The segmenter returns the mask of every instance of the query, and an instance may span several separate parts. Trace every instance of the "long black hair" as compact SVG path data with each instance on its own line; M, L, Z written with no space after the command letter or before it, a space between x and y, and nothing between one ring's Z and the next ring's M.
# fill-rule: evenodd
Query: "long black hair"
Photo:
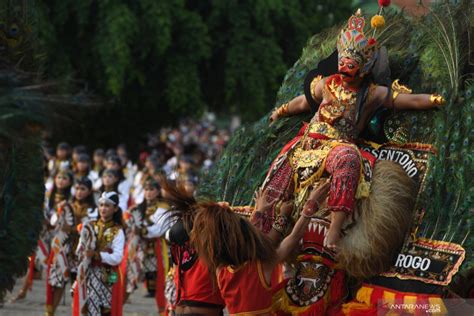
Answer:
M123 166L120 157L116 155L109 155L106 159L106 161L109 161L119 165L120 167L120 168L116 170L118 175L119 183L126 179L125 178L123 171Z
M57 186L56 188L55 180L58 175L63 174L61 175L66 175L70 180L70 184L66 189L65 187L64 192L65 200L69 200L71 193L71 188L73 184L74 178L73 173L67 170L59 170L55 175L53 179L53 188L50 195L48 199L48 203L47 205L49 209L52 209L55 205L55 200L56 194L59 194Z
M103 171L102 177L108 174L112 175L117 178L117 181L114 185L113 189L110 191L108 192L116 191L114 192L118 192L118 188L120 181L120 176L118 171L113 169L107 169ZM105 192L105 186L102 180L102 184L99 191L101 192Z
M113 214L112 220L118 225L122 228L126 228L123 219L123 214L122 210L119 205L119 197L118 193L114 191L109 191L111 192L103 192L100 198L99 197L99 202L100 204L102 199L106 199L112 202L112 204L118 209Z
M76 178L75 183L75 185L81 185L87 187L90 192L89 196L84 199L84 203L86 203L92 208L96 208L97 206L95 202L94 195L92 189L92 182L88 177L84 176L82 177ZM77 201L77 200L74 195L72 199L73 202Z

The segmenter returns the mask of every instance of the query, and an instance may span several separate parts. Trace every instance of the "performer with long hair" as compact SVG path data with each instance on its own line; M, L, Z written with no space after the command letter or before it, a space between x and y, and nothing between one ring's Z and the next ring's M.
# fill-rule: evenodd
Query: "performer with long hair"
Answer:
M48 259L50 255L50 250L51 242L55 234L54 226L55 226L59 216L57 214L60 207L69 199L73 182L73 176L71 172L65 169L56 170L56 173L53 178L53 185L50 191L47 191L45 195L45 201L43 211L44 218L43 221L43 227L38 242L38 246L35 252L30 258L30 263L26 279L24 285L13 301L14 301L26 298L27 290L32 287L35 271L40 272L42 268L47 268L48 264Z
M160 184L155 179L150 178L144 182L144 200L141 204L127 212L125 217L128 230L126 251L127 255L126 266L126 296L124 304L128 297L138 286L138 282L145 281L149 297L155 297L157 302L158 308L162 310L165 308L164 288L165 276L168 271L169 262L168 247L163 237L169 226L164 220L164 214L169 209L169 205L163 201Z
M299 218L290 234L277 247L274 241L258 230L246 219L233 212L227 203L205 202L198 203L194 209L195 213L190 237L191 243L196 249L198 254L206 263L212 273L216 272L218 287L228 310L231 315L239 315L243 313L250 315L270 315L272 308L272 274L279 263L287 259L301 239L313 215L326 198L329 187L329 181L325 180L315 186L310 193ZM281 215L290 216L293 208L292 201L287 201L281 207ZM261 208L258 203L256 209Z
M98 219L99 215L96 203L95 202L93 192L93 183L88 177L84 176L76 179L74 187L74 195L71 201L71 206L73 210L75 227L71 236L72 238L72 250L70 254L71 258L70 263L71 281L74 281L76 277L76 271L78 263L78 259L75 253L79 240L79 234L82 229L83 225L90 221Z
M94 200L92 194L92 183L87 177L83 177L76 180L74 197L71 202L66 200L62 201L57 207L57 211L51 221L54 227L54 235L51 244L51 250L48 258L46 288L46 314L53 316L64 292L66 283L70 280L74 281L75 277L75 269L77 265L77 259L74 254L74 250L77 245L78 239L77 226L88 220L97 218Z
M175 315L202 315L217 316L221 315L225 304L216 285L215 279L205 263L198 255L195 249L189 240L189 228L192 227L192 209L195 205L196 201L192 194L185 189L183 185L176 185L165 180L160 181L164 192L164 198L170 204L171 208L168 212L167 217L170 222L171 226L166 235L171 245L171 251L174 267L174 288L170 291L168 299L169 306L168 309L173 311Z

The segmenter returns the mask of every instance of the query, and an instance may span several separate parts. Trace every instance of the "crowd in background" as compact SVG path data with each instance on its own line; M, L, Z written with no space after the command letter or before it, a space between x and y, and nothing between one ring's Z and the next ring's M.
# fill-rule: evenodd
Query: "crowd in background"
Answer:
M61 169L68 169L73 173L75 178L86 176L93 182L93 190L97 193L103 191L104 181L109 185L109 180L104 177L111 177L113 184L117 184L117 188L120 195L120 207L125 210L134 205L140 204L144 198L143 184L149 177L157 179L162 174L168 179L184 185L190 192L194 191L199 179L199 174L209 169L213 164L217 156L222 150L229 139L230 131L226 129L220 129L212 122L208 120L200 121L184 120L175 128L166 127L161 129L157 132L147 135L147 145L139 151L137 160L132 160L125 144L118 144L116 148L97 148L93 150L85 145L72 146L65 142L57 144L56 148L46 145L44 149L46 164L45 177L46 191L50 191L53 186L54 175Z
M149 297L155 297L160 313L170 303L164 298L165 276L170 267L169 247L164 239L165 227L169 230L169 223L164 225L161 217L170 207L163 199L165 192L161 186L163 182L172 183L182 188L192 196L195 192L200 175L211 167L229 139L230 129L218 129L212 120L183 120L175 127L161 128L158 132L147 135L147 144L139 150L136 160L132 158L125 144L119 144L114 148L89 148L83 144L72 146L65 141L54 146L44 145L45 163L45 185L44 222L37 249L30 259L30 267L22 289L14 300L24 299L35 278L46 279L46 315L53 315L65 291L66 285L70 282L73 299L73 316L84 312L84 306L79 313L74 306L82 306L76 298L83 287L89 291L86 305L90 315L107 315L113 309L112 284L123 284L122 299L124 303L141 282L145 282ZM92 248L84 248L84 225L95 227L97 240ZM113 215L108 217L120 229L114 230L113 226L107 226L108 208L113 209ZM112 278L118 268L123 281L117 281L117 274ZM81 267L89 261L81 278Z

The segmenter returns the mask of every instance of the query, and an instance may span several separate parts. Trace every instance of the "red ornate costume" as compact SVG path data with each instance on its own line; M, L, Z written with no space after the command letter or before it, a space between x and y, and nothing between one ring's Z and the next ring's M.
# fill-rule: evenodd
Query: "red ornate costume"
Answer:
M272 198L281 199L286 190L292 190L295 195L295 204L300 207L307 197L308 189L326 173L331 175L331 186L328 204L328 209L332 211L343 211L349 213L353 211L356 199L368 196L369 190L368 182L363 173L363 166L373 166L375 159L372 155L359 149L354 143L358 135L355 104L357 95L353 91L345 89L341 84L340 75L334 75L324 79L315 77L312 87L314 88L321 79L324 83L324 100L310 124L305 124L296 137L284 147L273 163L263 185L270 190ZM271 216L269 221L265 221L263 232L268 232L271 225ZM368 100L370 100L370 92L370 88Z
M259 261L255 262L250 262L241 267L234 269L229 266L219 269L217 273L217 278L219 289L227 309L231 315L269 315L272 307L272 291L270 285L265 280L262 268L262 263Z
M177 266L175 272L175 276L176 292L177 296L176 305L199 307L224 307L224 302L218 290L217 286L213 284L212 279L209 274L209 270L205 263L197 257L197 255L193 249L188 247L172 246L172 252L174 260Z

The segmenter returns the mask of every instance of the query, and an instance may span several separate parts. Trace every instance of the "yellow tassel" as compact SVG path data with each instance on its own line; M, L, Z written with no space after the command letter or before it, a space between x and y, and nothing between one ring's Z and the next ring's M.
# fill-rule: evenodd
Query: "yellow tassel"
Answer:
M358 302L361 302L365 304L366 305L370 306L371 302L371 296L374 288L362 286L357 292L356 297L356 298Z
M344 314L345 315L349 315L351 311L360 310L365 310L369 308L370 308L370 306L363 303L355 302L349 302L344 304L343 303L342 310Z
M367 182L365 180L362 174L360 180L361 181L359 181L356 194L356 199L359 199L368 197L370 193L370 184Z

